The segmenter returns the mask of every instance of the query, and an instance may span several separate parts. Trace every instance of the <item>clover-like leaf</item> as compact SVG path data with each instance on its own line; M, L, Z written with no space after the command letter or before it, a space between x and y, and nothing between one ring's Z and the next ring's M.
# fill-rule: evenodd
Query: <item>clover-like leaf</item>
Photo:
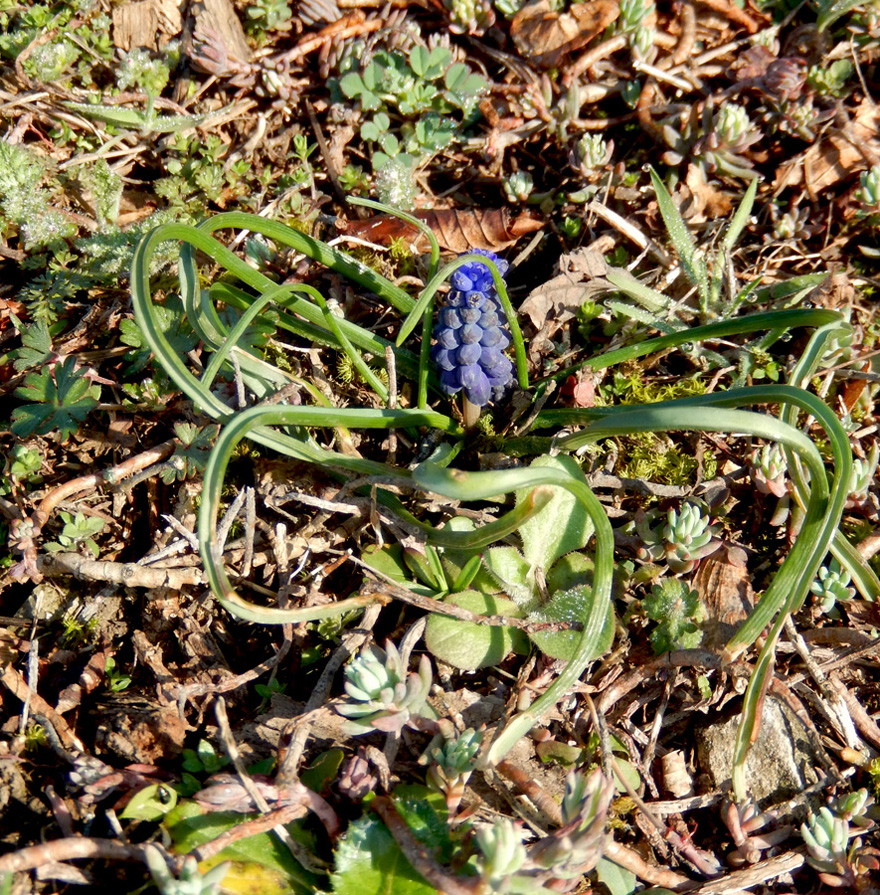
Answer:
M430 51L421 46L415 46L411 52L409 58L409 64L414 73L425 80L435 80L443 74L452 59L452 54L447 48L439 46Z
M24 385L15 390L15 396L34 403L14 409L12 416L11 432L20 438L26 438L35 433L42 435L57 431L61 441L66 441L69 436L76 431L91 411L97 406L101 387L89 381L83 370L76 369L76 359L70 356L52 369L47 369L26 376Z
M429 651L438 659L462 670L473 670L499 664L513 651L524 652L528 651L528 640L520 629L504 626L480 625L436 614L429 617L425 632L425 642ZM511 600L470 590L450 595L445 601L483 615L498 615L516 618L522 616L522 610Z

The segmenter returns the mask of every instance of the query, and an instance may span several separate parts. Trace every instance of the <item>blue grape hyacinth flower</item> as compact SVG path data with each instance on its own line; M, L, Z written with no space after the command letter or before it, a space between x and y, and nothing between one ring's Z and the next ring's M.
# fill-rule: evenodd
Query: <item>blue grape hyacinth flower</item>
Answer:
M498 298L489 267L477 261L467 263L454 272L450 280L452 287L444 306L439 312L434 331L436 343L431 350L431 359L438 368L441 388L447 394L453 395L463 390L467 400L478 407L485 406L491 400L498 400L513 379L513 364L503 353L511 342L506 317ZM510 265L486 250L473 250L494 262L503 277Z

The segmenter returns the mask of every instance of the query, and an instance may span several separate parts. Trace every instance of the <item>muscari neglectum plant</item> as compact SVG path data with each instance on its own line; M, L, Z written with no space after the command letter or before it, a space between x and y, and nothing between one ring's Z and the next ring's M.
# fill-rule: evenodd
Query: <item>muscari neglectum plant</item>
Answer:
M432 233L425 232L432 245L427 283L416 298L338 249L283 225L251 214L224 212L197 225L163 224L139 244L132 267L132 297L137 321L164 372L203 412L223 425L206 468L199 520L199 548L213 593L228 612L256 623L279 624L341 615L380 598L365 593L319 607L292 609L254 604L237 593L227 574L216 536L223 480L233 451L244 437L297 460L316 464L335 474L376 477L375 498L434 548L474 555L516 531L562 490L581 508L592 535L591 576L567 611L572 622L567 664L540 698L488 736L478 762L492 767L571 690L590 661L606 650L614 565L614 539L609 519L576 464L534 464L519 468L470 473L451 465L464 443L465 430L447 411L450 392L460 391L475 408L498 396L513 373L520 388L540 397L548 382L529 382L522 336L504 286L503 265L490 256L468 253L439 268L440 252ZM753 612L725 647L723 660L733 661L770 627L749 687L734 762L734 788L738 801L747 796L742 767L758 723L760 699L773 665L776 642L785 619L802 605L828 552L851 574L853 586L870 599L880 594L879 582L838 529L853 465L848 436L830 407L805 389L830 341L850 328L838 312L810 307L705 321L720 287L720 273L708 268L663 184L653 175L659 205L685 274L699 287L704 322L593 357L578 366L595 371L674 347L742 334L765 333L765 345L797 326L815 330L787 383L741 388L648 405L540 411L517 449L545 455L552 440L532 433L548 427L556 432L553 448L565 454L606 438L643 432L721 432L745 434L780 445L789 470L793 498L804 510L801 532ZM277 326L300 339L344 352L384 403L389 391L363 357L394 355L398 375L414 382L414 406L402 409L259 404L240 411L224 401L211 386L221 368L236 368L257 403L293 380L242 340L247 328L272 306ZM307 284L277 284L245 263L212 235L227 229L248 230L305 255L391 306L402 318L396 343L390 342L330 311L322 294ZM167 241L180 242L178 269L181 300L191 326L213 356L200 377L174 352L158 319L149 276L151 256ZM321 429L434 429L438 446L431 457L410 469L340 453L320 441ZM463 502L493 500L515 492L522 497L515 509L479 529L434 528L413 517L399 497L382 486L388 480ZM829 470L810 436L798 426L803 413L824 431L833 464ZM198 250L228 274L203 289L195 256ZM744 227L755 194L752 188L733 220L726 247ZM238 310L241 318L230 329L215 310L218 301ZM434 302L439 290L448 281L452 287L435 328ZM782 408L778 418L753 409L769 405ZM422 343L411 350L410 336L420 326ZM508 331L513 361L504 359ZM423 230L417 219L395 212Z

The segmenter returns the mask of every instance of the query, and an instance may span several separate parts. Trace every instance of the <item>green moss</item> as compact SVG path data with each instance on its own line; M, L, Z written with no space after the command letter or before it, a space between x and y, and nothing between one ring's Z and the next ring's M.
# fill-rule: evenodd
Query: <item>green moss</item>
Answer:
M616 472L624 478L640 479L664 484L682 486L695 483L699 462L670 439L648 433L628 437L620 440L621 453ZM713 478L717 471L717 460L711 453L703 456L703 478Z

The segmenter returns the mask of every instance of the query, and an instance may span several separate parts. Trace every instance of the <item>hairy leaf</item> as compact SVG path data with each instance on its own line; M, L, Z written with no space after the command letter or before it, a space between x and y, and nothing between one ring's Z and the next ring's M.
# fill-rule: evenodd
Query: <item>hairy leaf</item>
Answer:
M473 670L499 664L513 651L527 651L527 639L519 629L503 626L479 625L440 615L431 615L428 620L425 632L425 642L430 652L438 659L460 669ZM487 595L472 590L448 596L445 601L480 614L516 617L521 617L522 611L515 603L502 597Z

